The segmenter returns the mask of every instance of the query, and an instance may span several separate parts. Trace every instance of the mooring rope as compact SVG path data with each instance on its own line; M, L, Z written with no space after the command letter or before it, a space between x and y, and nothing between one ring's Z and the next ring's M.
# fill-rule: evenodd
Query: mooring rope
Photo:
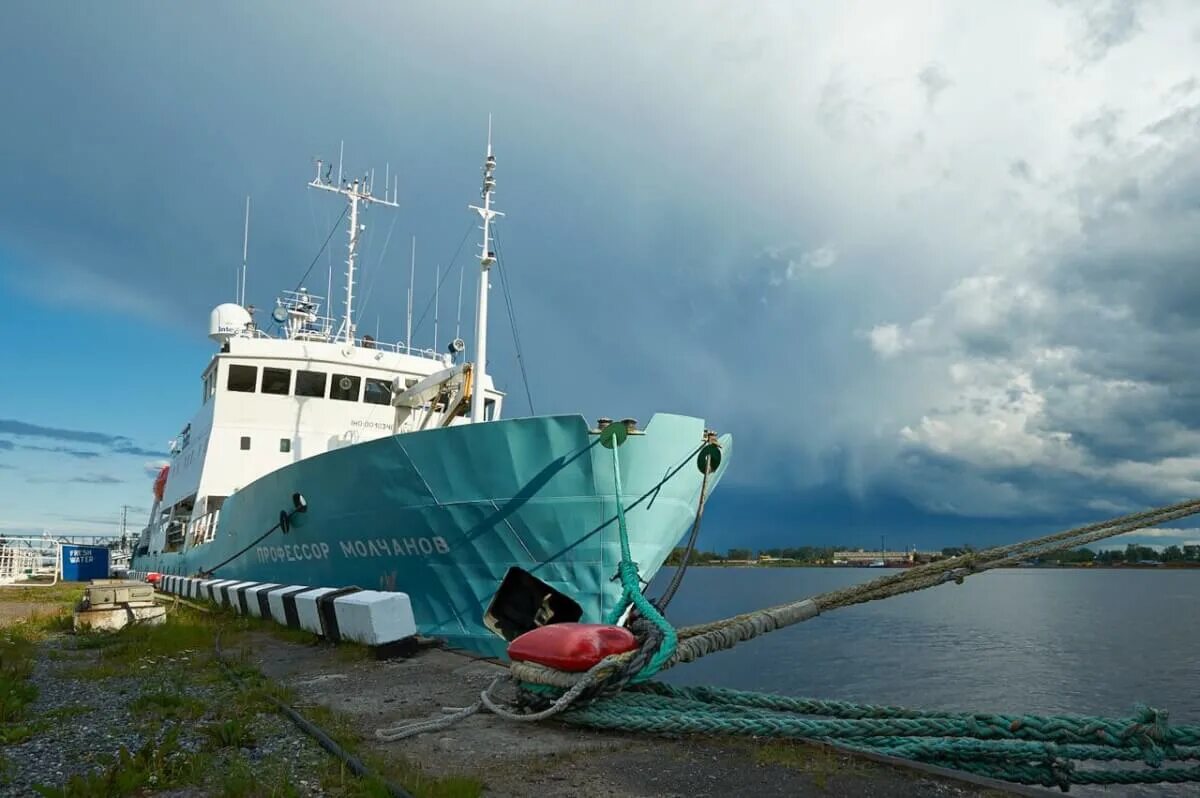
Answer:
M1199 513L1200 500L1189 500L921 566L854 586L704 624L675 629L641 593L638 566L632 559L622 493L618 447L623 440L615 434L607 439L613 454L615 496L622 557L618 570L623 596L605 618L611 625L632 604L632 628L641 645L637 651L607 657L583 674L562 671L531 662L512 661L507 674L497 678L471 707L450 710L446 717L376 731L378 739L394 740L447 726L484 709L507 719L529 721L558 717L569 724L622 731L672 735L690 733L778 737L829 743L864 752L889 755L1012 782L1067 788L1074 784L1128 784L1200 782L1200 766L1179 766L1180 762L1200 760L1200 725L1169 727L1165 711L1138 706L1132 717L1115 719L1073 715L1040 716L930 711L781 696L709 687L679 688L648 680L653 674L832 610L964 580L967 576ZM518 704L506 707L495 698L495 690L506 681L517 685ZM1076 762L1142 761L1137 769L1078 768Z
M1129 719L1068 715L1041 716L927 711L781 696L708 687L683 688L652 682L562 713L559 718L569 724L620 731L659 734L705 734L783 738L835 743L839 746L927 763L1018 783L1068 788L1071 784L1125 784L1200 781L1200 767L1179 767L1177 763L1200 759L1200 725L1169 727L1162 711L1139 706ZM1079 769L1077 762L1141 761L1145 767L1122 770L1105 768Z

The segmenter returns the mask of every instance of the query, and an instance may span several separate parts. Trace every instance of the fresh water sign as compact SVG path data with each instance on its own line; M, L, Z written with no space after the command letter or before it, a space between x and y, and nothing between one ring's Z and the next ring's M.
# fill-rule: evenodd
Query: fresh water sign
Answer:
M62 577L64 581L88 581L94 579L101 579L109 577L109 548L101 546L86 546L62 545Z

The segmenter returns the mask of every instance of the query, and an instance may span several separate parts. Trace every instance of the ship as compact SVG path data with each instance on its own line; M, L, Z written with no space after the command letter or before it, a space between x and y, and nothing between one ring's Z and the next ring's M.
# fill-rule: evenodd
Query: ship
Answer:
M385 173L382 194L375 193L373 171L352 179L318 160L309 188L341 198L348 224L344 309L337 320L304 285L279 293L266 331L257 324L245 299L245 240L237 301L220 304L210 314L209 336L216 348L201 374L200 406L170 446L169 460L153 481L154 506L132 552L132 570L274 584L399 591L408 594L419 635L482 654L503 655L507 642L528 629L559 621L600 622L621 599L618 501L626 514L630 552L646 585L690 528L729 464L733 438L713 432L702 418L658 412L643 427L630 418L590 422L580 415L503 416L506 397L487 370L489 276L498 263L494 248L496 162L489 123L479 204L467 206L481 221L473 354L457 334L442 351L412 346L411 290L405 340L392 343L359 334L354 320L355 276L367 211L398 208L398 182Z

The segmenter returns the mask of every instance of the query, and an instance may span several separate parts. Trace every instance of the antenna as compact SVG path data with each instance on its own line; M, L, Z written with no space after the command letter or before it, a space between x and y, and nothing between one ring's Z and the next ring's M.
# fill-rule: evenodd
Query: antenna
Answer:
M412 320L413 316L413 301L415 278L415 260L416 236L412 236L412 251L410 265L410 284L408 293L407 308L406 341L406 352L411 353Z
M435 304L434 327L434 341L433 350L436 354L438 347L438 327L439 317L440 295L440 280L436 279L440 271L440 263L435 268Z
M345 197L349 204L349 234L347 264L347 280L345 300L345 316L337 337L352 345L355 340L355 328L353 316L354 271L358 256L358 248L361 232L366 228L359 220L360 203L365 206L374 203L394 208L399 206L395 201L373 197L367 175L342 185L342 154L339 158L339 184L333 185L321 174L322 162L319 158L316 162L316 177L308 183L310 187L332 192ZM344 155L344 141L341 151Z
M244 230L243 255L242 272L241 276L239 305L245 306L245 288L248 258L248 231L250 211L250 196L247 195L246 202Z
M465 270L465 266L460 266L460 279L458 293L457 313L455 331L455 339L460 338L462 301L463 279Z
M495 256L491 249L491 236L490 227L493 218L505 215L491 208L491 202L496 183L494 175L496 161L492 148L492 119L489 113L488 124L487 151L483 169L484 176L481 194L483 201L482 207L471 205L467 207L480 213L482 221L482 239L479 259L481 268L476 314L476 357L474 381L477 395L471 402L471 422L476 423L484 420L485 403L483 396L487 349L487 303L490 267L495 263Z

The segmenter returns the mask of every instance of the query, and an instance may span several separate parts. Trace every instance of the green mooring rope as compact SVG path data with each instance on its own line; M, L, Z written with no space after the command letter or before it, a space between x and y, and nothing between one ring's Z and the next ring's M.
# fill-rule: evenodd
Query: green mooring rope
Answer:
M625 512L618 450L621 441L615 433L610 435L614 480L614 487L621 552L621 560L618 567L618 573L623 589L622 596L606 615L605 623L615 625L630 604L644 617L656 626L662 635L662 643L646 665L630 681L634 683L645 681L658 672L674 656L677 643L677 632L661 613L642 593L638 565L632 558Z
M1200 766L1179 766L1170 764L1200 759L1200 725L1168 727L1165 712L1139 706L1132 717L1115 719L1074 715L1047 716L941 712L789 697L709 687L678 687L652 682L634 686L619 694L567 710L558 717L569 723L593 728L657 734L704 734L784 738L833 743L846 748L897 757L1018 783L1068 788L1071 784L1138 784L1200 782ZM1137 769L1077 768L1077 762L1141 761L1145 766Z

